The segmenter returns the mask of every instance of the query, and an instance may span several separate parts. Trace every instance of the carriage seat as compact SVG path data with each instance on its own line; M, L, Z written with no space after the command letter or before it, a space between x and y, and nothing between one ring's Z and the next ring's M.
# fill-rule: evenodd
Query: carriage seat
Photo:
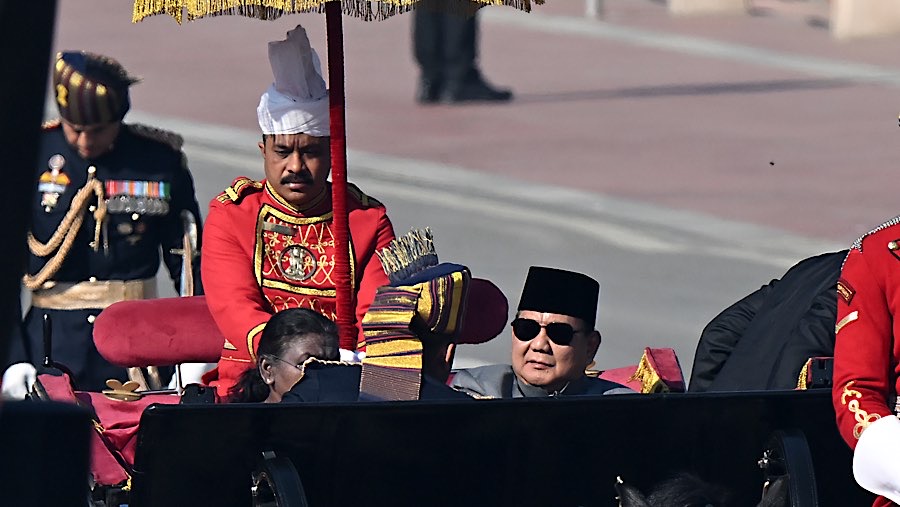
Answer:
M681 367L674 349L670 348L654 348L646 347L638 364L601 371L587 370L588 375L619 383L640 393L685 392L686 385Z
M99 353L108 361L121 367L142 367L177 364L187 362L214 363L218 361L225 340L208 309L204 295L117 302L105 309L98 315L94 324L94 341Z

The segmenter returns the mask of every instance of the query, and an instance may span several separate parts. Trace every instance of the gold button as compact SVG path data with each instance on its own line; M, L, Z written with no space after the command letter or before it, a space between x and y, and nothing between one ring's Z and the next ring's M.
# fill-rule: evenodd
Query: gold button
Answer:
M90 205L88 209L90 212L94 212L96 210L96 206L94 205Z
M87 168L88 174L90 174L92 175L96 173L96 167L92 165Z
M92 276L92 277L89 278L89 282L93 283L97 281L97 278Z
M95 322L96 316L92 315L89 315L87 318L87 322L90 324L92 324Z
M899 246L898 245L897 241L890 241L888 244L888 248L891 250L897 250Z
M141 216L137 213L133 213L131 217L134 221L138 220L140 217Z

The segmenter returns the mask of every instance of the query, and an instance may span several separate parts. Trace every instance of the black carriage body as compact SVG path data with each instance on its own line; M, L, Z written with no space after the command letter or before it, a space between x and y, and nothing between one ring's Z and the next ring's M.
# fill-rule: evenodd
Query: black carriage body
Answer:
M873 498L853 483L850 452L837 433L828 391L710 394L633 395L560 399L494 400L462 404L424 402L318 405L151 406L142 417L134 474L132 505L250 505L250 475L265 450L290 459L298 470L311 507L358 505L551 506L615 506L613 484L617 476L643 488L677 471L693 471L710 481L727 485L744 506L757 504L764 476L757 464L767 440L778 429L797 429L804 433L811 449L820 506L870 505Z

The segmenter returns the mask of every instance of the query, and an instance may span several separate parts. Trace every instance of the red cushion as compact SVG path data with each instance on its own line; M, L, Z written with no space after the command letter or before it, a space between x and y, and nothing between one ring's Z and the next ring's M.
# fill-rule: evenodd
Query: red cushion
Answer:
M629 366L607 370L600 373L599 378L619 383L640 392L685 392L685 383L679 362L674 350L670 348L652 348L646 347L638 365Z
M674 349L670 348L646 348L645 353L647 359L671 392L685 392L686 386L680 364Z
M190 297L170 298L118 302L108 307L99 314L94 324L94 342L100 354L107 360L116 365L125 367L136 366L169 365L185 362L218 362L225 339L214 322L203 296Z
M477 278L473 278L470 283L466 306L466 312L456 344L478 344L486 342L492 339L502 332L506 325L508 316L508 303L507 299L500 289L489 280Z
M630 365L628 366L604 370L599 374L599 378L620 384L641 393L642 387L641 382L639 378L633 377L639 365Z

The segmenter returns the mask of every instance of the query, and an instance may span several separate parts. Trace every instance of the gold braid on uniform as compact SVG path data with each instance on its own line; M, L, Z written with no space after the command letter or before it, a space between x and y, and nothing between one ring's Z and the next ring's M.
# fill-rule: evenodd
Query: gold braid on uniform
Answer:
M24 286L30 290L37 290L58 271L70 250L83 223L85 211L93 197L97 197L97 206L93 213L95 223L94 240L92 244L93 250L98 252L103 221L107 211L103 184L95 178L93 173L89 172L87 183L76 194L68 211L47 243L40 243L30 231L27 238L30 251L38 257L46 257L56 250L56 253L42 268L37 274L33 275L26 274L23 278Z

